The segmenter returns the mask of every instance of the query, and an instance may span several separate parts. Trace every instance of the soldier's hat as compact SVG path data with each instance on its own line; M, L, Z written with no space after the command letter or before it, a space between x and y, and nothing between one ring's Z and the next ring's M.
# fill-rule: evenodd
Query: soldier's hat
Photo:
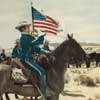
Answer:
M23 21L19 22L17 26L14 28L18 30L22 27L24 26L28 26L32 25L28 22L26 21Z

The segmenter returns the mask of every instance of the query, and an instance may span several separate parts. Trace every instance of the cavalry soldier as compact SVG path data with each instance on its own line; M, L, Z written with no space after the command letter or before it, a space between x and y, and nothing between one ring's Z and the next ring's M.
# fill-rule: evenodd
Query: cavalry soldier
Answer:
M3 61L7 59L6 58L5 49L3 49L0 55L0 57Z
M13 49L12 54L12 58L20 58L21 47L20 46L20 39L17 39L15 43L15 47Z
M12 55L12 62L14 62L18 65L16 66L19 67L24 68L23 64L20 62L20 58L21 50L22 50L20 44L20 39L17 39L15 43L15 47L13 48Z
M20 58L21 62L25 63L29 66L28 67L31 71L33 75L35 74L39 80L40 85L40 89L43 94L43 95L46 99L46 74L44 68L36 63L35 59L33 57L33 51L39 53L41 50L39 47L40 44L43 44L45 34L40 36L36 38L33 37L30 33L30 26L31 24L26 21L22 21L24 22L20 22L18 26L16 26L16 29L20 31L21 33L20 43L22 51L21 49L21 51ZM37 48L38 46L38 50Z

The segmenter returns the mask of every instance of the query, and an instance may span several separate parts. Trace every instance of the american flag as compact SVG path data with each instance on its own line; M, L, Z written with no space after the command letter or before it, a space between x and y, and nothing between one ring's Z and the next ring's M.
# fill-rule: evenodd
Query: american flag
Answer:
M58 23L52 18L50 16L46 16L40 13L39 11L32 7L32 14L33 28L36 29L34 30L39 29L44 32L55 34L57 34L58 28Z

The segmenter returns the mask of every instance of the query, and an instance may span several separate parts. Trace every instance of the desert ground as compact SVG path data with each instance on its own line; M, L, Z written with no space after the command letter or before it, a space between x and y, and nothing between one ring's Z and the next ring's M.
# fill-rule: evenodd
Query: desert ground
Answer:
M59 100L100 100L100 69L99 65L98 67L95 66L95 62L94 61L91 65L91 68L87 69L85 65L83 63L82 68L75 68L75 66L70 66L70 68L68 68L65 74L65 85L64 89L61 94ZM100 46L83 46L84 50L88 53L96 51L96 52L100 52ZM9 95L11 99L11 100L15 100L15 98L13 94L9 94ZM24 98L25 99L22 99L24 97L20 97L22 100L28 100ZM5 97L3 94L3 98L5 99ZM8 54L9 55L10 55L9 51Z
M62 93L60 97L60 100L100 100L100 68L98 67L99 68L94 68L95 66L92 65L93 68L87 69L85 68L81 68L75 69L77 68L72 68L68 69L65 75L65 87L63 92Z
M93 64L92 67L93 68L87 69L85 67L81 68L71 68L67 69L66 73L65 74L65 87L60 96L59 100L100 100L100 68L98 67L96 68ZM9 94L10 99L12 100L16 100L13 94ZM31 99L27 98L29 99L24 98L24 99L23 98L22 96L18 96L20 97L20 100L29 100ZM4 100L6 100L4 94L3 96Z

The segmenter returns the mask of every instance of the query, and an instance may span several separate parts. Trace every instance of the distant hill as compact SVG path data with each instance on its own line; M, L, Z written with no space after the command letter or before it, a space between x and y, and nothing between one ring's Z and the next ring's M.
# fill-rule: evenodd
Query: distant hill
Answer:
M83 48L85 46L84 50L88 51L86 50L93 51L90 49L93 49L92 45L93 46L97 46L97 49L99 45L100 47L100 44L92 43L80 42L80 44ZM51 50L53 50L59 46L61 44L59 43L50 43ZM6 49L7 56L11 56L12 48L8 48L10 49ZM0 52L2 49L3 48L0 48ZM90 46L92 47L89 47ZM100 50L99 49L99 51L100 51Z
M80 42L80 45L83 46L100 46L100 44L94 43L92 43ZM56 48L56 47L60 45L60 43L50 43L50 45Z
M83 46L100 46L100 44L95 43L91 43L81 42L79 43Z

